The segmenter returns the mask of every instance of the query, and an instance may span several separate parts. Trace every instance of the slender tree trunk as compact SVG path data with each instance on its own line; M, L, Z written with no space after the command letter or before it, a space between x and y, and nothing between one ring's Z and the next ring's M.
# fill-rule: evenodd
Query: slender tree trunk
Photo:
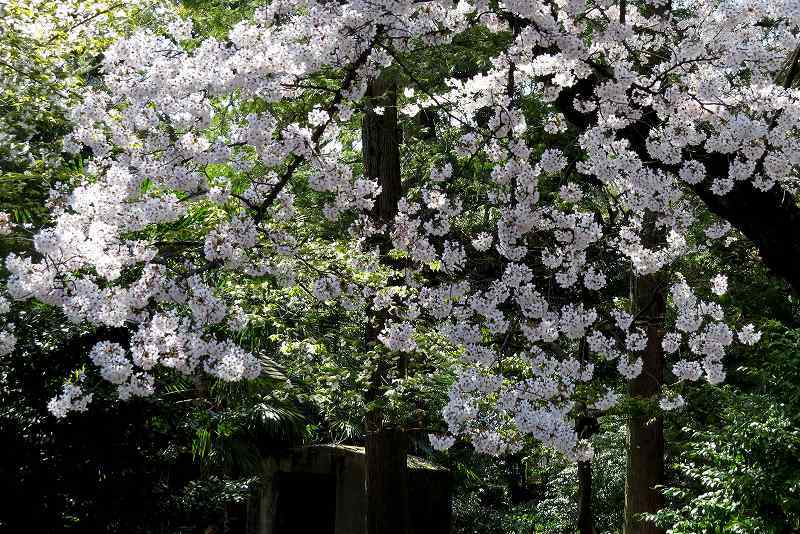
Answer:
M385 75L370 82L366 95L368 104L362 124L362 147L365 176L376 180L382 188L372 212L374 218L383 223L392 221L398 209L398 203L402 195L399 146L400 140L397 116L397 83ZM386 253L390 244L387 238L380 243L381 252ZM380 115L373 110L380 107L384 109Z
M366 416L366 479L367 509L366 534L406 534L408 530L408 479L407 466L408 438L404 431L386 426L383 411L374 407ZM365 176L376 179L381 187L381 192L376 202L372 215L376 223L385 224L393 220L402 192L399 151L399 135L396 105L396 82L384 75L372 81L367 89L368 105L362 125L362 145ZM392 370L391 362L380 362L372 378L372 386L367 395L368 402L379 398L381 386L386 383ZM366 334L368 346L377 343L377 337L385 320L383 313L370 311ZM383 256L390 248L389 238L385 234L378 237L378 247ZM405 369L405 357L400 355L398 372L403 373ZM374 113L374 107L383 107L383 114Z
M665 448L662 416L652 417L638 409L629 419L628 432L627 472L625 490L625 534L663 534L664 530L651 523L639 519L640 514L657 512L664 504L663 495L654 487L663 482ZM663 382L665 360L663 348L665 301L657 275L646 275L635 278L632 285L633 301L647 335L647 343L643 358L642 373L628 384L631 397L641 399L653 398L660 393Z
M592 504L592 468L591 461L582 461L577 463L578 493L578 510L577 525L579 534L596 534ZM586 414L586 408L584 404L581 408L584 414L577 419L576 424L576 432L581 439L589 439L600 430L599 424L597 418Z

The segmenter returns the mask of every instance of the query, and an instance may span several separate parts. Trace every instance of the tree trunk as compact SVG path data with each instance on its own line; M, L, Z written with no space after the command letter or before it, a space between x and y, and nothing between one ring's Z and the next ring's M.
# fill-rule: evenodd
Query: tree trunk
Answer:
M628 432L627 472L625 490L625 534L663 534L664 530L657 527L652 523L640 520L639 515L645 513L654 513L664 506L663 495L653 487L663 482L664 468L664 437L662 416L652 417L638 409L629 419ZM633 298L647 334L647 344L643 357L642 373L628 384L631 397L641 399L653 398L660 393L663 379L665 361L663 348L665 301L656 275L646 275L633 280Z
M408 530L408 498L407 467L408 437L402 430L388 427L384 420L384 414L380 408L372 408L366 416L366 481L367 507L366 534L406 534ZM370 82L367 92L368 105L362 125L362 145L365 176L377 180L382 189L371 214L377 224L387 224L393 220L402 191L400 168L396 82L384 75ZM367 402L379 399L381 387L388 381L391 369L391 362L381 361L373 375L371 387L367 394ZM370 311L366 331L367 347L373 346L385 320L384 313ZM385 232L376 239L382 257L392 248L388 236ZM405 356L399 358L400 374L405 371ZM383 107L383 114L375 113L374 107Z
M408 506L407 463L408 441L406 433L399 429L380 428L367 433L366 452L367 534L406 534L408 530Z
M578 520L577 522L579 534L597 534L593 524L592 495L592 469L590 461L582 461L577 464L578 488Z
M376 201L372 214L375 219L383 223L390 222L395 216L402 193L399 146L400 142L397 115L397 83L385 75L370 82L366 93L367 107L362 124L362 144L364 171L364 176L377 180L382 189ZM388 252L389 242L387 237L380 244L382 253ZM377 107L383 107L383 113L379 115L373 110Z
M591 461L582 461L577 463L578 493L578 510L577 525L579 534L596 534L594 522L592 503L592 468ZM600 427L597 418L586 414L586 406L582 404L580 408L583 413L576 421L576 431L580 439L589 439L599 431Z

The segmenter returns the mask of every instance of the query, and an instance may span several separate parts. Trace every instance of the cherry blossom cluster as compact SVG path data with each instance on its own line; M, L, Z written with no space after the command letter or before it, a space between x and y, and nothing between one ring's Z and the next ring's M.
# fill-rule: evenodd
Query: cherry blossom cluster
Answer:
M0 97L5 111L0 117L0 163L4 168L53 167L59 163L60 139L42 139L36 132L43 127L63 122L68 109L80 101L86 62L91 62L98 53L128 25L130 15L141 7L152 11L159 8L158 3L149 0L120 3L110 3L94 0L4 0L0 5Z
M498 212L494 233L483 228L461 246L476 253L497 252L509 269L451 295L451 280L439 290L426 287L422 309L439 322L438 331L463 351L465 370L453 390L444 415L451 434L468 436L479 449L496 453L516 447L514 431L531 434L577 458L586 453L569 422L571 374L550 372L545 390L563 393L564 397L541 395L524 403L514 397L521 382L499 371L521 357L505 348L521 335L527 344L564 363L586 343L589 352L603 361L615 361L618 372L628 380L639 376L648 334L635 323L634 310L592 308L583 304L587 293L603 291L611 274L606 265L629 265L637 276L656 275L692 252L690 233L701 229L711 240L725 236L731 229L723 220L703 229L685 193L692 186L708 187L715 195L726 195L739 181L764 190L778 183L791 187L796 162L798 91L781 85L778 71L797 46L798 11L785 3L746 5L693 2L689 12L675 15L665 9L631 7L622 19L618 3L565 2L550 6L513 2L498 11L481 4L482 21L491 31L511 31L515 42L493 60L491 69L467 79L448 80L446 90L437 94L407 91L403 113L413 116L422 109L442 109L461 136L456 156L470 160L477 155L494 164L483 205ZM679 276L670 291L675 327L664 339L664 350L680 356L672 371L679 380L724 380L722 357L734 338L718 304L699 300ZM437 262L447 266L456 247L451 230L464 209L458 198L445 199L438 185L453 179L454 165L432 168L430 177L435 193L423 189L422 200L402 201L392 234L394 247L410 256L420 274ZM544 132L555 136L576 129L576 144L547 148L537 155L527 136L531 126L516 101L533 92L556 110L542 118ZM542 183L570 171L605 194L612 212L605 229L597 214L580 212L583 190L574 182L561 185L557 197L567 205L542 203ZM722 155L731 162L727 175L717 176L697 156ZM727 292L727 278L719 274L710 281L711 292L721 296ZM591 405L606 410L616 403L616 394L608 391ZM760 336L750 324L737 337L743 344L755 343ZM682 397L666 395L659 405L666 410L682 406ZM546 298L553 282L565 290L557 299ZM590 363L581 363L583 376L591 378ZM591 41L578 37L591 24ZM475 119L489 110L485 128ZM451 213L436 212L441 206L457 206ZM572 161L564 147L583 155ZM760 22L767 18L776 22L767 29ZM532 368L532 379L544 378ZM590 261L602 256L603 265Z
M92 400L93 393L88 393L84 391L81 384L65 383L60 394L49 401L48 405L48 409L55 417L60 418L66 417L69 412L84 412L88 410L88 407Z
M280 283L293 283L292 262L282 261L300 254L292 229L297 217L292 189L296 170L303 165L309 188L326 196L321 212L332 220L347 212L370 210L379 189L374 181L355 175L343 161L342 128L349 123L370 79L391 59L376 44L381 41L423 39L432 45L446 41L466 26L466 17L474 7L462 2L455 11L446 3L337 4L275 1L232 29L224 41L209 38L192 47L186 42L195 36L191 23L162 8L163 27L145 26L115 39L102 55L101 79L72 104L68 118L76 125L63 144L67 152L90 151L93 157L73 187L53 189L50 202L56 222L35 235L36 257L8 256L8 293L15 299L33 298L60 308L71 321L132 328L130 347L99 343L88 356L103 378L117 386L120 398L154 393L157 368L169 368L188 374L203 371L226 381L253 378L261 372L258 360L228 339L218 339L220 325L239 331L244 325L241 311L218 295L208 276L216 270L234 271L248 277L274 277ZM306 78L332 68L341 72L339 89L330 101L311 109L304 120L280 124L268 104L304 96ZM191 239L177 239L166 229L214 205L218 222ZM355 288L327 276L313 286L319 300L348 299L352 308L360 304ZM69 389L51 407L61 416L72 406L82 409L91 397ZM444 266L451 271L463 265L464 252L453 244ZM226 165L231 173L209 173L213 165ZM237 189L242 180L250 184L243 192ZM69 19L73 14L59 11L58 17Z
M286 0L258 9L252 20L238 23L224 40L210 38L186 47L194 29L175 16L164 32L146 28L116 40L103 56L102 83L86 92L70 116L77 126L64 144L70 151L90 150L94 157L75 189L52 192L55 223L35 236L36 259L9 256L9 294L59 306L71 320L133 328L130 348L100 343L89 355L105 379L118 386L121 398L152 393L157 366L192 374L200 370L229 381L258 375L258 360L227 339L217 339L221 325L241 323L241 312L216 293L210 272L221 271L293 285L303 249L294 230L300 223L294 188L301 181L322 198L319 213L332 221L354 213L353 241L367 249L375 233L384 233L403 262L402 284L360 291L353 273L319 273L308 292L320 303L385 310L389 317L379 337L387 351L415 352L421 330L441 336L461 355L461 365L443 414L450 436L431 438L435 448L447 448L456 436L467 436L479 451L494 454L517 451L529 435L578 460L590 458L592 448L576 433L574 417L581 409L609 410L620 397L594 377L599 366L608 366L628 381L639 376L648 334L631 303L611 303L609 281L632 275L669 277L670 326L662 347L677 360L672 371L679 380L724 380L724 351L735 341L754 344L761 335L749 324L735 336L717 303L704 301L670 268L694 250L692 235L722 238L731 230L723 220L704 227L687 192L702 186L721 196L741 186L763 189L789 184L800 160L800 92L779 83L782 60L796 48L800 11L790 2L725 3L696 0L674 14L655 1L629 5L623 17L618 2L458 2L401 0L343 3ZM476 25L511 36L510 41L479 73L432 87L405 88L400 113L406 117L432 112L457 141L449 154L399 200L396 219L381 227L367 216L381 187L354 171L345 139L360 111L386 113L385 107L363 99L369 81L401 54L422 46L433 49ZM314 90L309 77L337 72L337 88L287 121L272 103L302 100ZM191 239L176 239L163 229L178 225L196 211L210 210L217 218ZM70 389L53 405L60 414L89 398ZM478 183L478 202L452 183L463 174ZM721 274L708 283L713 294L724 295L728 281ZM489 273L472 270L472 258L485 258L494 266ZM680 407L681 397L664 395L659 405L665 410ZM491 170L477 177L468 173L477 157ZM523 103L534 98L547 109L534 117ZM371 263L351 270L371 273L380 269L378 253ZM703 162L716 157L729 163L722 171Z
M0 212L0 236L8 235L12 233L13 227L10 214L5 212Z
M11 353L15 347L17 340L16 336L14 334L15 327L14 323L8 321L4 321L5 323L0 329L0 356L1 356ZM8 315L11 310L11 304L9 300L0 294L0 319L4 319Z

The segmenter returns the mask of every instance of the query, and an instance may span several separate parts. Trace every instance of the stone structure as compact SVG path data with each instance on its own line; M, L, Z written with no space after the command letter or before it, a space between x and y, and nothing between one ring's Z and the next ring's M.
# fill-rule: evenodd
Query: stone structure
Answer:
M247 534L364 534L366 521L365 468L365 451L363 447L336 445L316 445L291 450L284 454L265 459L263 463L263 485L257 500L250 507ZM408 469L410 534L448 534L450 530L450 508L451 474L445 469L415 456L409 456Z

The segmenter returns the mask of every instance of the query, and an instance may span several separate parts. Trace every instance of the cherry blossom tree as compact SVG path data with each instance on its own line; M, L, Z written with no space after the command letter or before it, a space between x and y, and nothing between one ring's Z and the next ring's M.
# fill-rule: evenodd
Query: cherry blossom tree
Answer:
M269 284L293 285L300 276L314 276L313 296L321 303L367 310L387 358L415 355L420 333L435 335L460 352L462 361L443 416L449 432L430 437L433 446L444 449L463 436L481 453L517 452L530 436L581 462L591 458L591 444L576 430L575 419L589 409L602 414L620 401L611 376L634 380L642 374L650 350L667 354L672 382L647 391L667 411L683 404L676 387L696 380L724 381L724 351L733 343L754 344L760 336L753 326L728 322L715 298L726 291L725 277L715 271L704 280L686 280L675 267L715 239L752 239L766 264L798 290L799 227L795 183L800 95L796 89L799 11L794 2L550 1L542 2L350 2L277 1L257 10L252 20L237 24L224 39L193 40L191 23L175 17L165 32L142 30L116 40L103 56L102 83L86 91L70 113L76 126L64 144L71 151L91 150L92 160L75 188L52 191L53 225L35 236L36 255L7 257L9 296L58 306L70 320L133 330L130 347L102 341L87 355L104 379L117 386L120 398L153 394L157 372L208 373L224 380L250 379L260 373L257 359L232 341L247 322L241 309L213 286L219 272ZM434 115L439 154L422 177L390 185L386 169L360 169L347 158L354 129L388 113L408 119ZM322 272L310 266L298 234L297 190L317 193L318 211L334 225L347 224L352 260L347 270ZM482 71L433 82L412 58L426 54L445 60L455 39L479 30L503 43ZM56 415L86 408L92 393L71 382L50 406ZM392 68L406 84L396 105L375 98L373 81ZM215 214L198 228L183 223L199 211ZM630 298L627 281L631 273L645 290ZM492 269L480 269L481 259L491 259ZM389 276L367 276L389 268Z

